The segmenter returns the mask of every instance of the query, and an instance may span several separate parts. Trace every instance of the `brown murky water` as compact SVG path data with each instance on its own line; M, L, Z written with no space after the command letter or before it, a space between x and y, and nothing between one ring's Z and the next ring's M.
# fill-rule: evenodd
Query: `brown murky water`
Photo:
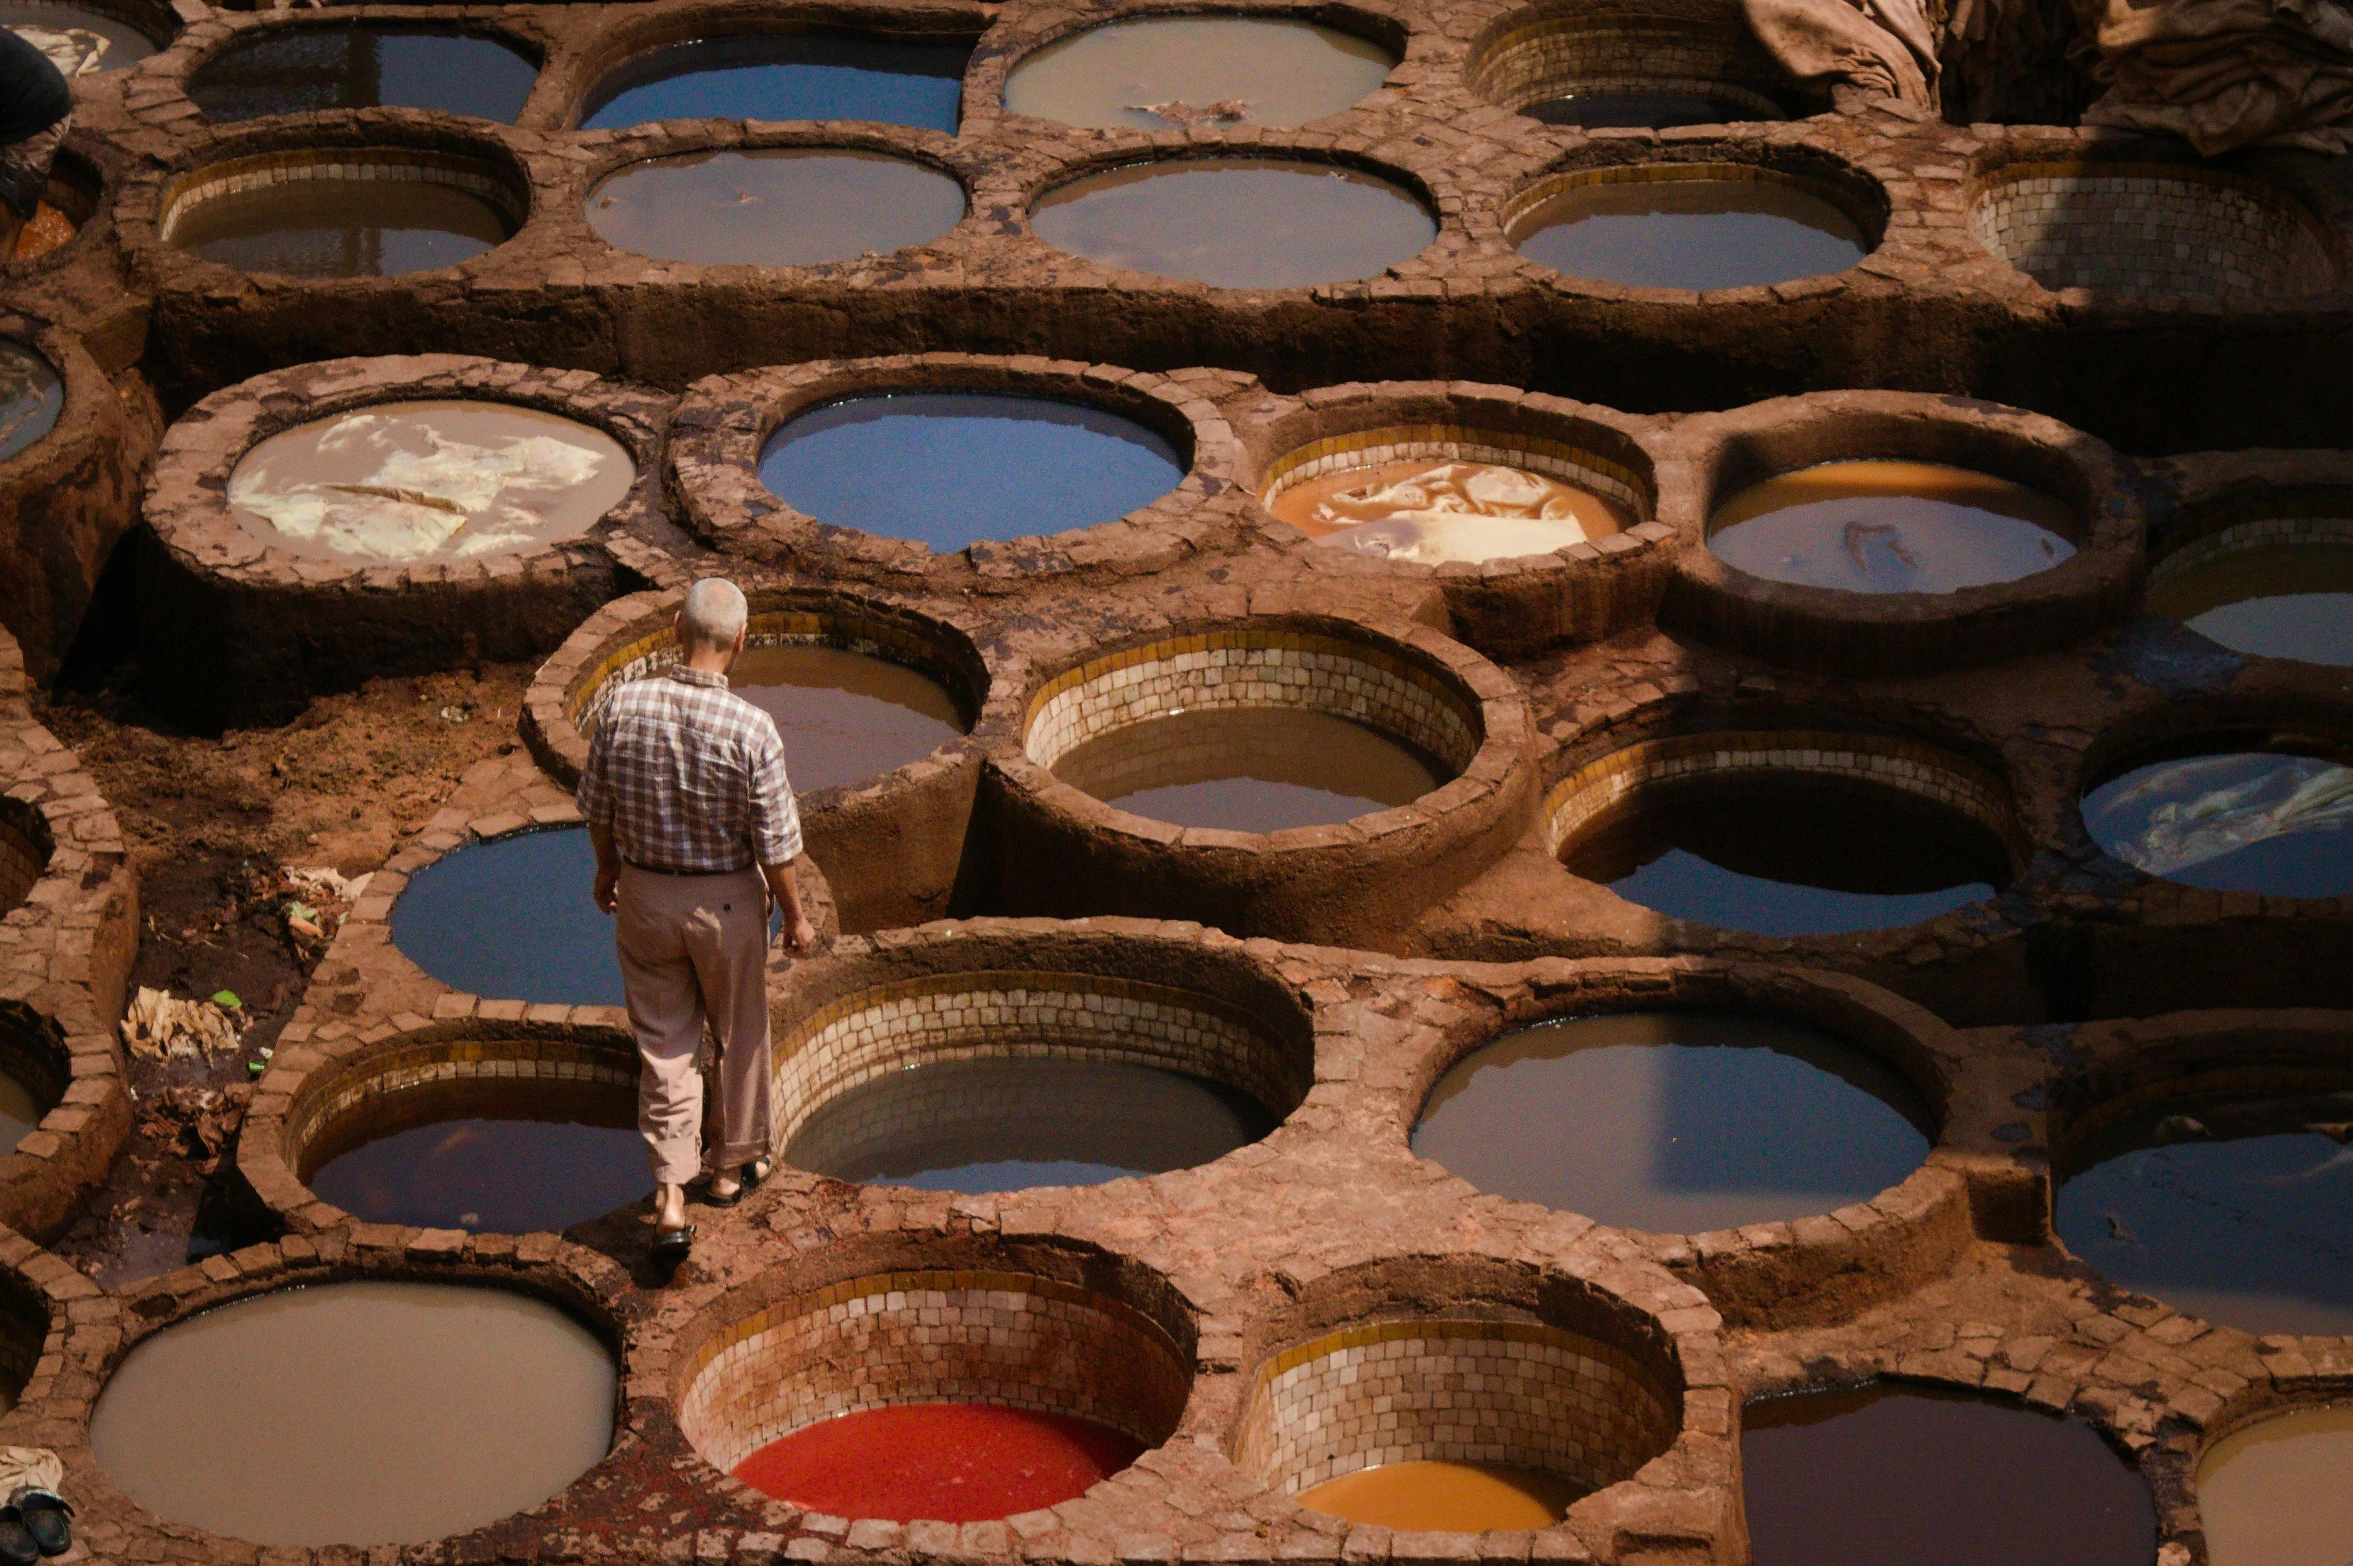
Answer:
M2068 504L2016 482L1964 468L1910 460L1864 459L1826 463L1785 473L1743 489L1720 506L1710 521L1710 551L1738 569L1770 580L1860 592L1945 592L2021 578L2053 567L2077 553L2068 536L2080 523Z
M2353 1405L2297 1410L2239 1430L2218 1443L2201 1462L2197 1477L2197 1497L2212 1566L2342 1566L2353 1557Z
M1364 725L1317 711L1288 707L1276 709L1199 709L1159 718L1086 741L1061 758L1052 769L1059 778L1123 810L1178 825L1256 832L1337 822L1409 802L1440 787L1452 774L1388 735Z
M501 245L514 231L508 216L489 201L467 190L419 178L310 177L288 183L212 195L171 222L166 242L194 256L247 271L305 277L389 276L456 265Z
M228 488L232 513L250 531L274 545L316 558L370 561L461 559L512 552L584 533L625 497L635 477L634 462L617 440L592 426L538 410L502 404L451 400L382 403L281 432L257 444L236 466Z
M1512 224L1510 238L1532 260L1567 276L1642 286L1706 290L1762 285L1842 271L1861 259L1871 248L1855 222L1840 208L1803 187L1778 181L1739 179L1670 179L1574 186L1532 208Z
M1339 470L1288 486L1268 506L1272 514L1326 545L1365 554L1434 564L1449 560L1473 561L1543 553L1622 531L1636 521L1622 504L1547 476L1496 464L1425 458Z
M1414 1531L1464 1531L1542 1529L1559 1521L1570 1504L1590 1492L1564 1476L1529 1467L1487 1462L1413 1461L1382 1465L1328 1481L1299 1494L1298 1501L1304 1507L1367 1525Z
M730 671L730 688L772 715L785 744L789 774L797 793L867 781L923 758L967 729L951 693L924 674L881 658L816 644L781 644L748 648Z
M605 1456L614 1430L616 1371L610 1352L587 1329L548 1303L496 1289L404 1282L362 1282L283 1290L207 1311L151 1337L134 1349L100 1395L89 1430L96 1460L135 1502L160 1517L265 1545L421 1543L487 1524L547 1499Z
M19 261L32 259L55 250L72 238L77 229L73 220L55 206L43 201L38 207L35 216L20 229L11 258Z
M635 163L606 178L588 197L590 226L610 245L635 254L690 263L800 266L847 260L867 252L888 253L937 239L955 227L966 213L966 194L956 177L918 163L880 153L842 149L771 148L683 155Z
M1326 26L1294 19L1229 16L1149 16L1099 25L1058 40L1019 62L1008 78L1004 100L1008 111L1085 127L1163 130L1179 126L1296 125L1340 112L1379 87L1398 57L1378 44Z

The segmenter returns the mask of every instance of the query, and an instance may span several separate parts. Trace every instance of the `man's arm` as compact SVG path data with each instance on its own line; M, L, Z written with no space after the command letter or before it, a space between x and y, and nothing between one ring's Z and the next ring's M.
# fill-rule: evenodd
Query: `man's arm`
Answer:
M599 724L575 791L575 803L588 828L596 860L595 880L592 894L597 908L609 915L616 912L619 858L612 834L613 802L606 777L611 723Z
M593 895L597 908L609 915L616 912L619 863L610 828L603 824L591 822L588 828L596 859L596 868Z
M788 949L805 956L815 953L818 933L806 914L794 870L804 848L796 800L789 780L783 746L772 721L762 715L766 732L755 745L750 767L750 833L754 856L769 889L785 915L783 933Z
M782 932L789 950L804 955L814 954L817 943L817 931L806 915L797 883L796 859L777 864L761 866L761 873L784 915Z

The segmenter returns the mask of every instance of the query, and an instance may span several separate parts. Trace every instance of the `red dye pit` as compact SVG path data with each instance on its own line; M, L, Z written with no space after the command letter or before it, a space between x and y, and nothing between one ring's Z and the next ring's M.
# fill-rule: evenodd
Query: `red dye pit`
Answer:
M940 1403L880 1407L802 1428L758 1450L735 1468L734 1477L773 1497L831 1515L892 1520L985 1521L1047 1507L1072 1498L1132 1463L1145 1447L1121 1431L1069 1416L983 1404Z

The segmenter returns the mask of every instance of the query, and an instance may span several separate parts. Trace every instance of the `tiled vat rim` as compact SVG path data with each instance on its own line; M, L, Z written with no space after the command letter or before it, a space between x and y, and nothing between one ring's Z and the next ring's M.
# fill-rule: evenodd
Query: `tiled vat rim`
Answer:
M1408 740L1460 773L1470 766L1483 741L1477 704L1419 664L1366 641L1348 640L1301 630L1230 628L1186 634L1090 659L1051 678L1031 697L1024 727L1024 748L1030 760L1047 768L1087 739L1171 712L1206 707L1305 707L1363 720Z
M1892 788L1956 809L1987 827L2015 853L2023 854L2023 836L2010 805L2009 790L1996 776L1957 754L1920 742L1830 731L1756 731L1683 735L1637 743L1590 762L1567 776L1550 792L1545 809L1549 842L1555 851L1590 821L1641 788L1746 770L1812 773L1854 779Z
M1311 1086L1306 1048L1293 1052L1248 1010L1210 995L1146 981L1053 970L983 970L925 975L877 985L836 999L776 1032L772 1046L779 1143L831 1096L914 1063L961 1059L1046 1058L1123 1061L1181 1070L1240 1087L1278 1115L1293 1109Z
M285 1120L282 1136L287 1162L299 1172L310 1144L319 1133L365 1103L441 1083L483 1079L596 1082L634 1089L638 1075L636 1057L626 1037L616 1035L604 1041L536 1036L501 1039L452 1039L415 1044L353 1062L319 1086L308 1084L297 1092Z
M1261 496L1269 506L1289 487L1336 471L1422 458L1477 462L1517 467L1574 483L1620 502L1638 515L1649 511L1650 487L1630 468L1572 444L1551 438L1452 424L1419 424L1379 427L1323 438L1286 453L1269 466Z
M1238 1464L1291 1495L1361 1468L1417 1460L1510 1462L1559 1472L1597 1489L1623 1478L1674 1443L1678 1420L1654 1377L1632 1356L1597 1340L1547 1325L1507 1321L1428 1319L1354 1326L1285 1350L1260 1367L1235 1455Z
M679 1421L688 1438L715 1466L730 1470L746 1456L793 1430L847 1413L893 1403L956 1400L1075 1414L1112 1425L1151 1447L1168 1438L1187 1397L1192 1366L1169 1332L1149 1316L1106 1294L1020 1271L963 1269L873 1274L776 1302L706 1337L684 1360L680 1377Z
M1630 163L1563 171L1543 176L1514 193L1502 205L1498 216L1507 236L1516 237L1517 225L1543 203L1572 190L1596 185L1635 184L1698 180L1750 182L1794 187L1829 203L1847 216L1867 236L1877 236L1886 221L1847 185L1870 177L1857 170L1842 179L1833 174L1784 171L1758 163L1725 159L1708 161Z
M309 180L344 179L421 182L452 186L485 199L518 228L528 213L528 197L518 197L514 182L490 172L491 166L484 157L399 146L283 150L238 156L198 167L173 179L164 189L158 236L169 245L182 218L205 201L242 191Z
M2089 160L2015 162L1986 171L1976 183L1968 205L1968 231L1987 250L2052 287L2127 288L2135 291L2210 294L2221 290L2316 292L2332 287L2339 269L2337 254L2320 222L2296 195L2242 175L2198 165ZM2266 264L2261 275L2248 268L2258 261ZM2087 199L2097 205L2069 210Z
M2158 555L2152 562L2149 579L2152 587L2220 557L2263 547L2298 545L2353 545L2353 493L2336 503L2337 515L2283 514L2221 523Z
M1800 94L1757 43L1733 6L1663 5L1651 11L1616 10L1587 12L1531 7L1480 46L1464 69L1470 91L1505 107L1520 109L1566 92L1687 91L1739 103L1763 120L1784 119L1788 107L1765 89L1777 87L1785 98Z

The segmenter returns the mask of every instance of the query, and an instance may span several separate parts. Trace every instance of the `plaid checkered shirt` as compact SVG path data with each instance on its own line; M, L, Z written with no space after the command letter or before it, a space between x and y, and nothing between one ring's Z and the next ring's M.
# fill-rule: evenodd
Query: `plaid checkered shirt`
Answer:
M728 690L725 676L677 665L663 677L632 680L613 689L598 718L575 800L588 823L608 829L621 858L646 868L697 873L721 873L790 861L802 853L802 832L780 737L771 716Z

